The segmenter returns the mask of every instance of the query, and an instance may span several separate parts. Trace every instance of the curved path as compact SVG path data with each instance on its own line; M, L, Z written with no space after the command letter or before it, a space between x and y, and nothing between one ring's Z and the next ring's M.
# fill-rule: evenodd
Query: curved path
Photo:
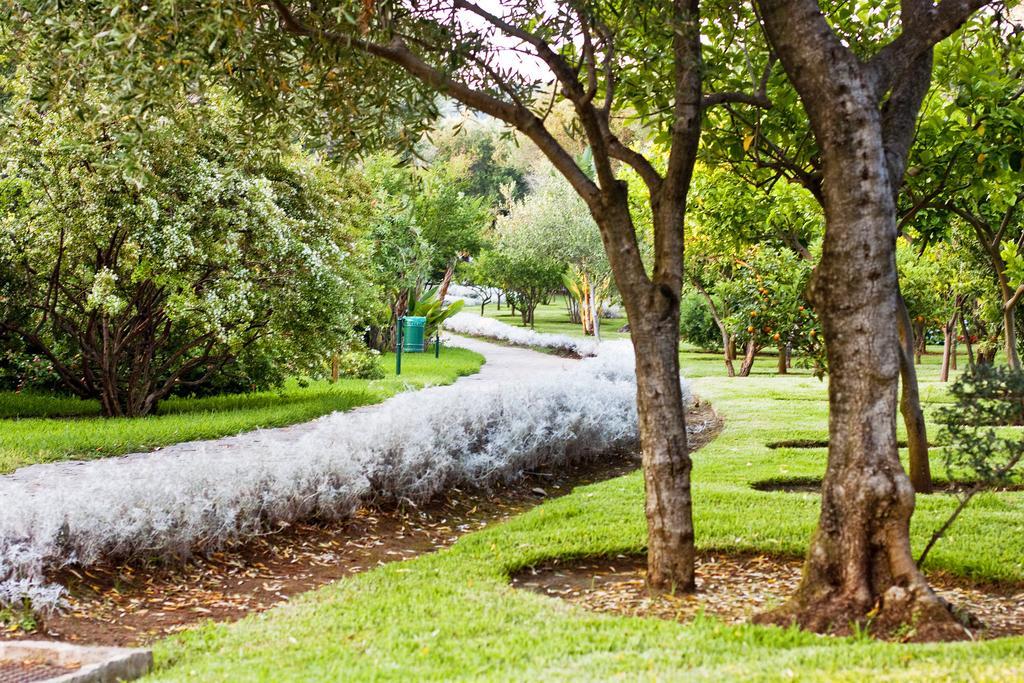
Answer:
M149 461L181 458L214 452L236 451L240 457L244 457L248 449L265 447L271 444L283 444L316 434L320 430L329 429L334 430L351 415L388 410L389 404L402 393L378 403L359 407L349 411L332 413L307 422L280 428L260 429L211 440L182 442L155 450L116 457L84 461L74 460L45 463L23 467L10 474L0 476L0 500L5 489L17 488L22 491L44 492L56 479L80 476L87 468L110 467L111 462L127 462L143 459ZM577 361L523 348L501 345L471 338L449 335L447 344L474 351L484 356L485 362L479 372L458 379L452 384L428 387L417 390L423 395L447 393L453 391L453 387L467 384L515 382L527 375L534 376L566 370Z

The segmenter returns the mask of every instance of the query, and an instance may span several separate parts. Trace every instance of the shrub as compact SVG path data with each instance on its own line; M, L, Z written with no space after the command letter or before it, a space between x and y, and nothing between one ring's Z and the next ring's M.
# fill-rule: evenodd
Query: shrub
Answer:
M919 557L918 564L922 564L937 541L943 537L974 496L983 490L1011 482L1017 474L1024 456L1024 442L1019 429L1010 429L1006 425L1021 425L1024 421L1024 372L1002 366L978 365L973 373L965 373L950 388L954 403L939 409L937 417L943 428L939 438L948 441L948 447L944 449L945 463L950 480L967 477L972 480L957 493L960 503L947 520L935 531Z
M185 448L82 463L35 465L0 480L0 606L29 598L37 610L56 606L60 589L46 582L47 574L69 565L87 566L102 559L179 558L201 549L211 549L307 518L342 519L366 501L406 499L423 502L454 486L486 486L520 477L524 470L600 456L606 450L634 443L637 437L633 357L629 342L605 342L598 357L586 360L563 372L529 376L505 383L466 382L399 395L371 410L334 414L318 420L308 431L260 431L227 440L190 444Z
M298 151L279 158L263 158L224 139L233 117L228 109L182 104L176 118L149 122L141 143L128 150L111 130L112 142L71 113L58 108L41 115L29 106L20 111L2 144L8 164L0 188L0 332L20 340L31 354L45 357L68 390L83 398L99 398L105 416L138 416L150 413L169 395L196 390L230 368L243 384L266 388L284 376L261 371L267 364L311 367L352 336L351 321L363 306L365 276L351 210L362 198L346 177ZM125 164L124 157L138 158L141 168ZM261 361L244 367L243 358Z
M380 354L377 350L355 348L338 355L339 375L343 377L362 379L379 379L384 377L385 373L380 363Z
M458 313L444 323L444 328L452 332L490 338L522 346L546 348L572 353L582 358L595 355L599 346L596 341L575 338L567 335L543 333L539 333L534 330L512 326L491 318L464 313Z
M680 332L682 339L704 350L711 351L720 350L722 342L721 332L717 326L707 304L699 294L692 292L683 297L681 301L680 318Z

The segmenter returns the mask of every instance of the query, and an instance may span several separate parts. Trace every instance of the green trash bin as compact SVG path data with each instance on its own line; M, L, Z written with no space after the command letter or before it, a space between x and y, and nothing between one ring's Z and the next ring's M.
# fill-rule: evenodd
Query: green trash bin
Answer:
M402 318L402 352L423 352L425 347L425 334L426 318L421 316L407 316Z

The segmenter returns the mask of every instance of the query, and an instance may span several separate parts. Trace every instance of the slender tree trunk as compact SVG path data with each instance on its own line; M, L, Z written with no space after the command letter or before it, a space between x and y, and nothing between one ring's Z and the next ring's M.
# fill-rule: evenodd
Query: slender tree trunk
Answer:
M992 266L997 278L1002 304L1002 313L1004 336L1004 351L1008 365L1011 369L1020 370L1022 365L1017 351L1016 334L1015 306L1010 305L1014 291L1011 287L1006 272L1006 264L996 246L991 245L979 232L982 243L988 254Z
M959 318L964 338L965 345L967 350L968 364L968 368L971 373L974 373L975 369L975 360L973 350L973 345L971 340L969 328L967 326L966 319L961 307Z
M1004 336L1004 349L1009 367L1015 370L1021 370L1021 362L1017 350L1016 326L1015 317L1015 307L1011 306L1006 306L1004 302L1003 316Z
M954 329L951 334L951 346L952 350L951 355L950 369L954 371L958 370L958 342Z
M682 237L680 227L683 222L685 192L669 192L665 201L651 199L656 241L666 255L655 270L653 279L645 273L637 244L625 184L619 183L609 194L602 211L592 213L602 228L602 237L627 313L636 362L638 416L645 486L645 507L648 533L647 583L654 590L692 591L695 587L695 559L690 478L692 464L687 445L685 413L679 374L679 306L682 283ZM692 153L697 153L695 138Z
M746 377L750 375L755 361L758 349L753 340L752 339L747 342L743 361L742 361L739 373L739 377Z
M951 360L954 353L955 343L956 323L958 315L956 311L943 327L944 340L942 362L940 372L940 381L947 382L949 377L949 372L951 368Z
M911 333L910 317L901 293L897 293L897 331L899 343L900 379L901 384L900 411L903 418L907 434L908 450L908 473L915 492L926 494L932 492L932 478L930 468L929 448L925 421L920 402L919 389L915 366L912 360L913 347L915 343Z
M593 335L598 342L600 342L600 319L598 313L596 298L596 288L592 286L590 289L590 297L589 305L591 313L591 318L593 331Z
M733 361L735 357L735 342L719 314L717 307L709 294L701 284L695 281L693 284L705 300L708 306L714 321L720 332L722 340L724 359L727 371L728 377L735 377L735 371Z
M787 374L788 368L787 361L786 348L784 344L780 344L778 351L777 372L781 375Z
M448 291L453 278L456 263L455 259L449 263L439 286L437 293L437 299L443 303Z

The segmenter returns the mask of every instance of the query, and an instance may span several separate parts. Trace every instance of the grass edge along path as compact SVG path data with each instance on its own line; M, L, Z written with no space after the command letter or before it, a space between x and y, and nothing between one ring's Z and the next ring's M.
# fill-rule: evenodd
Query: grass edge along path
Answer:
M510 588L507 576L522 568L551 559L634 554L644 549L643 481L638 473L577 489L507 522L463 537L451 549L388 565L304 595L290 604L230 625L210 624L157 644L158 680L576 680L636 679L751 680L1024 680L1024 637L972 643L909 645L876 642L866 638L830 639L796 631L746 625L730 626L706 617L688 624L595 614L552 598ZM822 438L828 421L824 386L806 375L728 380L718 377L717 360L684 353L684 366L697 394L710 401L726 421L722 435L695 454L695 509L698 543L702 548L802 554L817 516L818 496L810 494L753 491L748 484L768 476L821 474L825 449L767 449L766 443L796 438ZM988 494L936 549L928 567L981 580L1024 582L1024 530L1019 507L1023 493ZM913 530L917 548L954 502L949 496L931 496L919 502Z
M305 422L336 411L342 411L380 402L402 391L452 383L460 377L476 373L485 361L481 355L462 348L445 347L439 360L431 353L403 355L403 375L394 376L394 354L387 354L380 359L386 373L385 378L376 380L342 379L336 385L322 379L303 386L291 379L283 390L199 398L172 398L163 403L159 414L141 418L99 418L96 403L57 397L19 396L7 391L0 394L7 415L22 407L36 416L19 418L0 418L0 475L27 465L71 459L93 459L146 451L175 443L218 438L256 429L282 427ZM48 409L59 412L62 416L42 417Z

